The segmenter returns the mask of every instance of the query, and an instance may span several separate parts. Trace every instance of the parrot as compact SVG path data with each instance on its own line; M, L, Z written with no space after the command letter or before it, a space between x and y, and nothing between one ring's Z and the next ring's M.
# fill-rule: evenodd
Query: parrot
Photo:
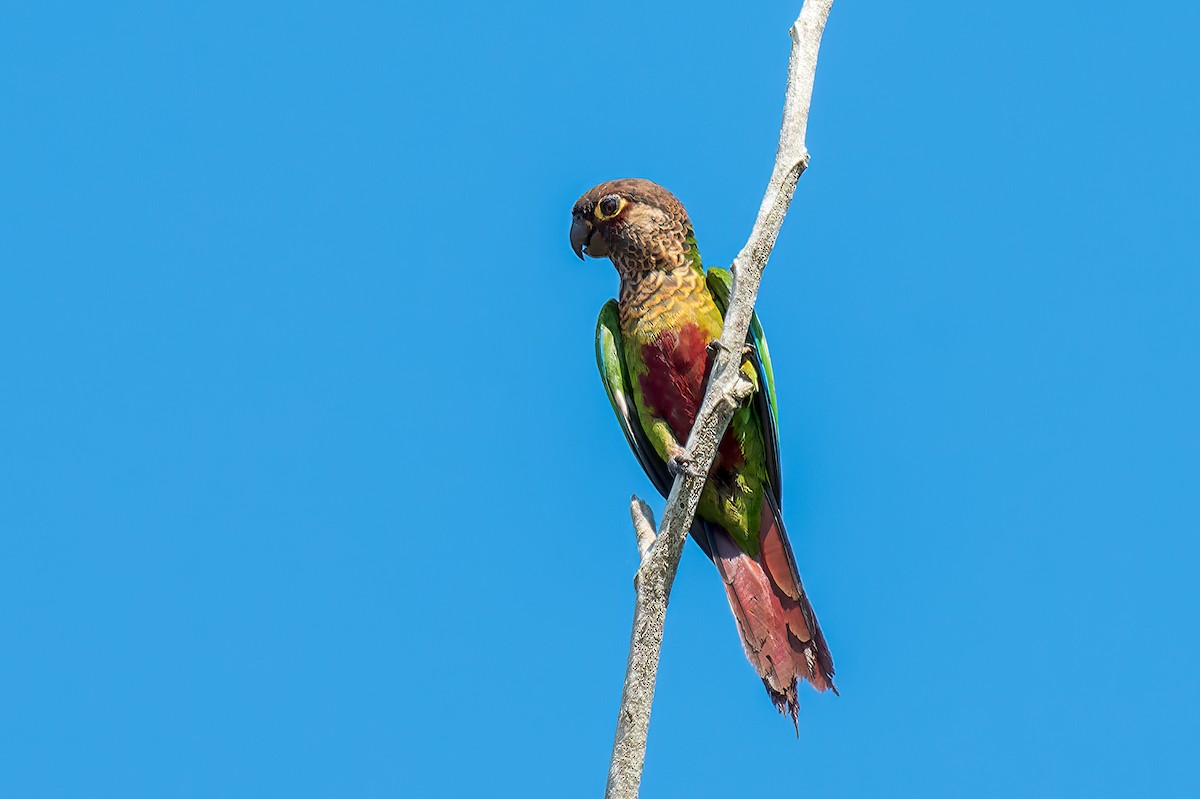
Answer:
M685 444L701 404L711 366L710 345L720 338L733 280L729 270L703 267L692 225L683 204L664 187L643 178L625 178L602 183L585 192L573 206L569 242L577 257L609 258L620 278L619 296L602 305L596 329L596 357L604 388L628 443L655 488L666 498L676 473L693 468ZM776 708L798 725L798 681L807 680L818 692L836 691L833 659L803 586L782 519L777 405L771 361L758 315L753 317L741 369L757 390L734 414L703 487L691 535L720 574L745 652Z

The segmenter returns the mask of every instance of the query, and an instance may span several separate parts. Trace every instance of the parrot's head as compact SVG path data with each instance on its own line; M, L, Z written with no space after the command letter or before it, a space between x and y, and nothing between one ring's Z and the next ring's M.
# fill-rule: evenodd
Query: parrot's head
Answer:
M585 192L574 204L570 238L572 248L581 261L585 255L596 258L609 257L620 271L642 272L650 270L671 270L682 266L691 247L692 227L684 207L675 196L661 186L645 179L627 178L602 183Z

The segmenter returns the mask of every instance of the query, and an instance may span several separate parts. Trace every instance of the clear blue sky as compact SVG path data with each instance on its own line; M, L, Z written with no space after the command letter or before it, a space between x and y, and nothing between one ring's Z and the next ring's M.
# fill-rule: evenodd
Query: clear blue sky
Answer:
M649 176L673 190L690 209L707 263L727 265L747 236L774 154L794 3L612 3L593 4L31 3L5 9L0 32L0 794L11 797L592 797L602 791L627 647L636 554L626 512L629 493L652 494L613 421L592 362L593 321L617 281L607 262L578 263L568 248L569 206L588 186L616 176ZM813 155L768 271L759 305L776 359L789 530L837 662L842 697L804 694L798 742L746 664L714 570L693 546L684 561L668 621L644 796L1200 796L1197 562L1200 558L1200 292L1196 11L1185 4L840 3L836 4L822 52L808 142Z

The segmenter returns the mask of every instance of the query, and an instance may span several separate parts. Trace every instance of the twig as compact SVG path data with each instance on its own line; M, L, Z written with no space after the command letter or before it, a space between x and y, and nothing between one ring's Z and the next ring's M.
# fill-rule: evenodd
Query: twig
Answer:
M750 237L733 264L733 291L706 393L686 445L695 469L684 470L675 478L656 537L651 509L636 496L632 498L631 509L641 560L635 584L636 602L629 656L605 799L634 799L638 795L667 605L686 536L693 519L706 476L734 411L753 389L741 373L741 358L760 281L801 174L808 165L805 137L820 40L833 0L806 0L791 32L792 43L783 118L775 165Z

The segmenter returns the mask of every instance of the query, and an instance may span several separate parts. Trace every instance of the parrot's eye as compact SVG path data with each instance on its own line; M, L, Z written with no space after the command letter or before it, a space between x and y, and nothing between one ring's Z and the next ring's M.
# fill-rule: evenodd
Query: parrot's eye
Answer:
M618 195L613 194L606 196L600 200L595 209L595 216L602 221L610 219L616 216L625 205L625 200Z

